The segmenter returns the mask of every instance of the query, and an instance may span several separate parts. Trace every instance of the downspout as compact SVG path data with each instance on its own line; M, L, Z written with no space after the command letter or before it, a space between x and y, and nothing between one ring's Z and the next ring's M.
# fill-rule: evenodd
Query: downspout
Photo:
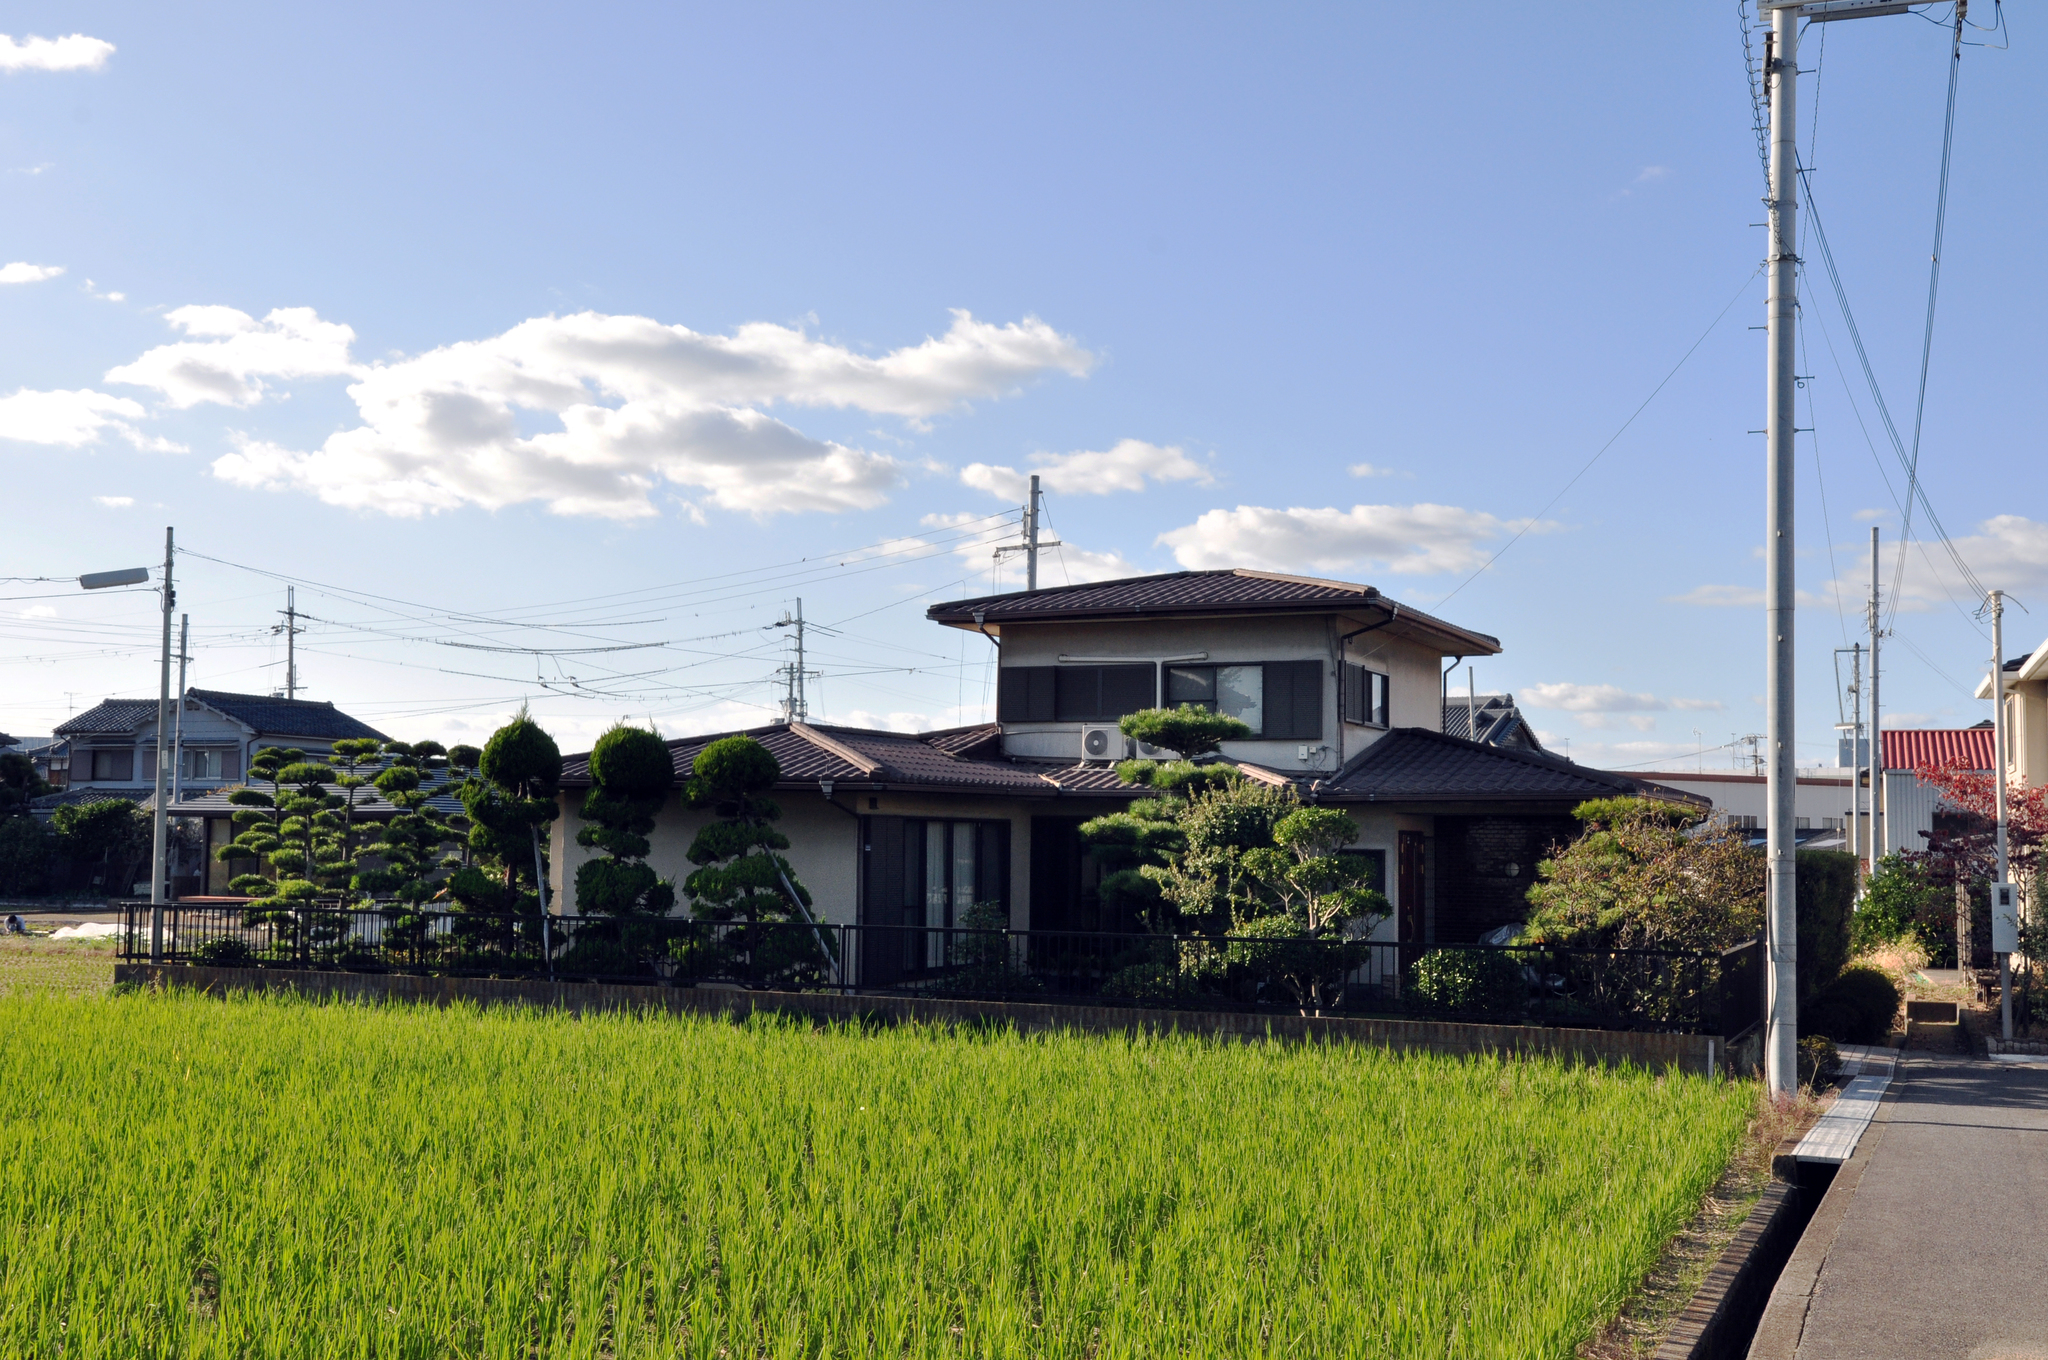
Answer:
M1345 646L1353 638L1385 627L1399 620L1401 605L1397 602L1392 602L1388 617L1376 623L1365 626L1340 635L1336 642L1336 660L1339 680L1338 745L1338 769L1344 769L1348 757L1345 742L1342 685L1342 667L1345 662Z
M1438 711L1438 730L1441 735L1443 726L1442 711L1448 700L1448 675L1465 659L1462 654L1453 658L1440 677L1440 699Z

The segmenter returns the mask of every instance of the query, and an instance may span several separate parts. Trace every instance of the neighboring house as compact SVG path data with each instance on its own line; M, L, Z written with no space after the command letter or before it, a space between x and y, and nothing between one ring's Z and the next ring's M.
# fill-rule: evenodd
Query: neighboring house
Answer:
M1943 811L1939 790L1919 779L1916 771L1960 762L1963 769L1988 773L1994 766L1994 733L1989 721L1964 729L1886 729L1881 732L1880 749L1884 783L1883 820L1883 853L1925 850L1928 836Z
M1816 767L1797 771L1795 787L1795 844L1801 849L1848 850L1847 832L1854 770ZM1768 810L1767 778L1763 775L1720 772L1645 771L1639 777L1710 799L1717 815L1737 829L1749 832L1752 845L1764 845Z
M1704 805L1705 799L1512 746L1485 745L1442 734L1444 658L1498 654L1498 641L1401 605L1368 586L1247 571L1178 573L950 602L927 611L933 621L979 634L998 650L996 723L915 736L795 722L751 729L782 764L779 792L791 863L829 922L949 927L974 903L1000 903L1014 930L1131 930L1136 922L1106 919L1079 829L1085 820L1122 807L1140 791L1120 782L1111 764L1132 751L1115 724L1138 709L1192 702L1245 720L1253 735L1223 747L1249 776L1353 813L1362 829L1354 850L1371 858L1395 911L1379 939L1466 941L1522 917L1538 860L1579 830L1569 809L1588 798L1643 793ZM582 754L564 760L563 817L554 824L552 874L560 908L573 912L575 868L594 853L573 843L589 764ZM650 864L680 884L692 869L684 854L705 818L672 800L659 816ZM717 733L669 742L679 781ZM892 981L900 958L863 960L867 983Z
M29 758L37 776L56 790L64 789L68 779L68 744L63 738L53 737L16 738L4 748L11 754L23 755Z
M327 703L192 688L186 691L182 718L178 786L183 798L171 808L173 817L202 816L206 840L194 839L193 850L173 866L174 892L194 893L211 874L211 848L233 838L226 817L209 818L185 808L240 784L252 756L265 746L297 747L316 759L331 752L333 742L347 737L386 740L384 734ZM34 812L47 818L62 804L122 799L153 807L158 704L154 699L109 699L57 726L54 734L69 745L68 784L63 790L36 800Z
M1481 744L1525 751L1541 755L1549 754L1516 705L1512 694L1449 696L1443 702L1442 732L1475 741Z
M2032 788L2048 785L2048 640L2030 655L2007 660L2003 667L2006 714L2007 783ZM1973 696L1986 701L1992 698L1989 670Z

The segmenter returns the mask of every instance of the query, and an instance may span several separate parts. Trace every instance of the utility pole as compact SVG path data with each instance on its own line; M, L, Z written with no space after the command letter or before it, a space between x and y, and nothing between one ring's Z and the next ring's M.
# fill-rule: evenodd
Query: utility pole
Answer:
M1801 19L1820 22L1903 13L1925 5L1906 0L1759 0L1759 12L1769 16L1771 27L1765 41L1764 77L1769 101L1767 355L1767 739L1769 743L1767 852L1769 868L1767 923L1770 965L1765 1049L1767 1085L1772 1095L1790 1095L1797 1087L1796 941L1794 604L1795 576L1793 506L1796 426L1797 224L1799 162L1797 152L1797 46ZM1959 38L1968 0L1957 0L1954 18Z
M172 802L175 806L182 798L183 759L182 754L182 715L185 708L186 668L189 661L189 615L181 615L180 627L178 680L174 699L175 705L173 734L172 775L173 781Z
M1884 765L1882 752L1879 702L1880 686L1879 646L1882 633L1879 573L1879 528L1873 525L1871 529L1871 587L1869 605L1869 646L1870 654L1869 695L1869 745L1867 770L1870 789L1868 828L1869 846L1868 871L1873 875L1883 854L1883 831Z
M793 627L795 631L795 662L779 668L785 678L787 688L782 721L786 724L807 719L808 713L804 682L807 674L805 667L805 624L801 599L799 596L793 616L786 611L782 619L777 622L776 627Z
M1797 45L1801 4L1788 4L1769 9L1772 27L1765 44L1765 79L1770 111L1767 324L1767 580L1767 725L1768 999L1765 1059L1768 1088L1773 1095L1790 1095L1797 1089L1796 936L1794 607L1795 603L1794 517L1798 166L1796 140Z
M163 948L163 918L166 899L166 865L168 845L168 820L169 766L173 747L169 732L172 722L170 698L171 623L175 600L173 577L174 530L167 526L162 585L162 646L160 660L160 694L156 733L156 767L154 785L154 816L151 891L151 961L161 963Z
M287 657L286 696L289 701L295 699L297 687L295 661L295 639L298 633L305 630L296 624L295 587L288 586L288 609L282 612L286 620L285 624L272 626L273 635L282 631L287 640Z
M1848 815L1850 853L1860 858L1862 824L1860 816L1862 797L1858 784L1866 756L1862 716L1861 643L1852 646L1852 701L1850 731L1851 749L1851 799Z
M1994 949L2017 942L2002 940L1997 914L2006 908L2000 894L2009 894L2007 775L2007 727L2003 688L2004 661L2002 639L2002 590L1989 591L1993 646L1991 695L1993 702L1994 749L1993 772L1995 807L1995 868L1992 907L1994 914ZM2012 1040L2011 955L2009 949L1999 950L2001 1030L2004 1041Z
M1029 479L1028 497L1023 509L1022 529L1023 542L1019 544L997 546L992 555L998 562L1008 554L1021 553L1026 557L1027 576L1026 583L1027 592L1037 590L1039 553L1042 548L1054 548L1062 546L1058 541L1040 541L1041 497L1039 474L1032 474Z

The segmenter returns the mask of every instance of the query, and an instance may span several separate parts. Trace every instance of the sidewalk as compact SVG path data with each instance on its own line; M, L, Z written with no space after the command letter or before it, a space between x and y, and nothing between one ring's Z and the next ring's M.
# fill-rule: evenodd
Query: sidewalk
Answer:
M1753 1360L1866 1360L1870 1357L1970 1357L1974 1360L2048 1360L2048 1292L2041 1284L2048 1255L2048 1067L1904 1053L1870 1124L1841 1168L1779 1280L1749 1353Z

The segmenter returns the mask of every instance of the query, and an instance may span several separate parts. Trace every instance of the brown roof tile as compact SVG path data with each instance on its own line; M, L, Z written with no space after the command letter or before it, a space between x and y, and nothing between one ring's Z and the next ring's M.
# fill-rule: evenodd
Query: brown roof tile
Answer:
M1554 756L1479 744L1420 728L1404 728L1391 731L1318 788L1322 799L1339 802L1463 802L1597 798L1619 796L1652 796L1670 801L1707 805L1709 799L1621 774L1580 766Z

